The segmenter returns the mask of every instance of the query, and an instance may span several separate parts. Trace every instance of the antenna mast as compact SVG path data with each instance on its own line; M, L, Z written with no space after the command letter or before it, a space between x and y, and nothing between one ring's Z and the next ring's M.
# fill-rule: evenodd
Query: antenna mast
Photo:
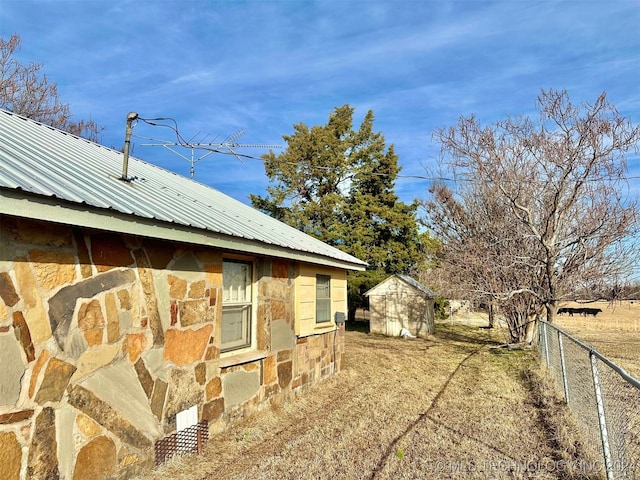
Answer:
M138 114L135 112L130 112L126 118L126 122L125 141L123 153L123 168L122 173L121 180L128 182L131 180L128 176L128 161L130 149L130 141L132 133L133 127L133 121L138 118Z
M226 154L232 155L242 162L241 155L234 150L237 148L282 148L277 145L247 144L240 144L236 141L245 133L242 128L235 133L227 137L221 142L216 142L217 135L212 142L205 142L206 138L210 135L206 135L198 141L193 141L196 135L187 142L180 142L158 141L161 143L149 143L141 144L141 146L159 146L163 147L182 158L190 163L190 178L194 178L195 170L195 163L215 153ZM176 147L187 148L191 150L190 158L186 156L174 149ZM203 150L207 152L196 158L195 153L196 150Z

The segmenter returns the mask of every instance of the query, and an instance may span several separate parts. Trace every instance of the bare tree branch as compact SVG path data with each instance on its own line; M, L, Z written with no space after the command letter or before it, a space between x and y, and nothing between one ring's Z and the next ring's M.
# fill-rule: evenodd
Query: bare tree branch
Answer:
M19 50L21 42L19 35L14 34L7 40L0 38L0 107L40 122L93 141L98 141L98 137L103 128L97 125L92 119L75 122L72 118L69 105L61 102L59 98L57 84L50 82L47 76L41 73L42 64L34 62L26 65L19 62L14 55Z
M457 178L466 179L455 186L436 184L430 189L431 199L423 203L427 214L423 222L443 244L439 262L450 278L451 290L497 302L510 323L512 333L524 334L521 327L545 310L549 320L553 321L559 301L576 297L579 290L583 296L585 285L618 282L627 277L638 253L638 241L630 241L638 226L638 200L630 196L625 181L627 152L638 150L640 127L620 115L602 93L593 104L573 105L566 91L542 91L538 99L539 119L535 122L529 118L510 118L487 127L480 126L474 117L460 119L455 127L440 130L435 134L444 149L440 167Z

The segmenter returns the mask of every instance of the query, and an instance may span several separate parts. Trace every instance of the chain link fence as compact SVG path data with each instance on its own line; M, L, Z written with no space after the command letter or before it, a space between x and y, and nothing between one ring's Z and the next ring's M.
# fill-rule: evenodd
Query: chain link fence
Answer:
M624 370L589 346L555 326L546 322L541 322L539 330L540 338L539 346L541 358L552 375L577 421L587 445L592 448L596 461L596 469L606 474L606 479L640 479L640 382L628 374Z

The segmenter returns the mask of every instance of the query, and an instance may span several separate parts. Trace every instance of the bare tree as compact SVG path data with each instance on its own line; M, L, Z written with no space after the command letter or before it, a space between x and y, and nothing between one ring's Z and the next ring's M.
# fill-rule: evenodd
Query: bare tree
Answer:
M431 187L432 199L424 203L428 213L428 219L424 223L441 242L437 262L438 268L432 270L425 280L431 284L436 284L439 291L451 298L463 298L473 303L486 305L489 313L489 327L493 326L494 305L505 315L511 338L515 341L525 336L528 319L540 313L540 306L535 300L535 293L525 286L532 284L531 275L535 273L531 266L530 258L535 256L535 242L523 241L525 234L522 224L505 215L508 205L492 182L465 181L459 183L454 191L453 186L440 182Z
M626 277L637 258L638 242L631 239L638 227L638 199L631 197L626 179L626 153L637 150L640 139L640 128L621 116L607 100L604 92L593 104L573 105L565 91L542 91L537 103L540 116L537 122L527 117L508 119L486 127L481 126L474 117L460 119L455 127L439 130L436 134L443 148L441 167L458 180L453 186L438 184L431 189L432 199L424 203L427 214L425 223L443 243L442 267L467 295L481 295L497 301L510 326L512 342L521 342L531 335L537 317L545 311L548 321L554 321L559 301L571 299L581 286Z
M16 60L14 56L15 52L19 50L21 42L19 35L14 34L7 40L0 38L0 107L13 112L93 141L97 141L99 133L104 129L90 119L73 122L69 105L60 101L58 94L57 84L50 82L47 76L41 73L42 63L32 63L25 65Z

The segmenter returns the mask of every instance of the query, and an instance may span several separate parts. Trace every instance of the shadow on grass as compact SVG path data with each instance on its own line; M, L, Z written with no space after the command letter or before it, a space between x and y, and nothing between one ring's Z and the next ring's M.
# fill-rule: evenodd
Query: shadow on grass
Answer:
M365 333L369 333L370 328L369 321L349 321L345 323L345 329L348 331L355 331Z
M496 346L504 343L495 336L491 331L477 327L447 326L449 325L436 325L435 337L440 340L444 340L454 342L458 342L481 346Z
M419 415L417 419L409 424L406 429L397 436L388 446L386 450L376 466L373 470L369 480L375 480L402 439L406 437L411 431L415 431L419 424L430 421L454 434L460 438L464 438L477 443L491 450L500 456L507 458L514 462L517 460L511 456L505 451L499 448L485 439L474 436L455 428L449 426L440 419L431 415L432 411L437 407L441 398L449 386L449 384L466 363L475 356L481 353L487 343L483 343L482 339L473 334L467 336L462 334L445 329L445 334L460 337L462 342L474 343L478 346L463 359L450 374L434 398L426 411ZM441 337L436 331L436 335Z
M466 343L472 346L496 346L505 343L498 338L496 330L489 330L485 328L464 326L457 325L453 326L442 324L436 324L435 333L426 339L419 340L434 341L437 343L445 341L450 342ZM350 331L370 334L370 326L369 321L350 321L345 324L346 331ZM390 337L379 334L375 334L373 338L382 338L387 339L400 337Z

